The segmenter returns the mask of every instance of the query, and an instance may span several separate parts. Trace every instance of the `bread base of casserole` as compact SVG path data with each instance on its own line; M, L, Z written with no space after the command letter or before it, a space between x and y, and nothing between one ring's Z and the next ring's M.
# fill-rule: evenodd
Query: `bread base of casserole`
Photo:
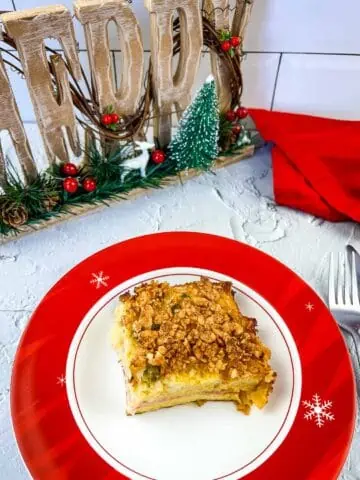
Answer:
M206 392L199 394L185 395L181 396L177 395L171 398L158 399L153 402L149 401L145 401L133 406L130 404L127 405L126 414L131 416L132 415L158 410L164 408L169 408L175 406L187 404L191 403L195 403L199 406L208 401L231 401L236 403L238 410L248 414L253 404L256 404L256 391L253 396L250 392L237 392L226 393ZM260 403L256 405L261 409L264 405Z
M245 379L219 384L218 379L208 379L204 378L200 384L188 385L184 389L181 379L172 378L165 381L158 381L153 387L155 391L135 387L126 380L126 392L127 404L126 411L127 415L131 415L194 402L200 404L210 401L231 401L235 402L238 410L246 414L250 412L252 406L255 405L260 409L264 407L268 401L271 390L268 383L263 382L261 377L257 379L253 377L247 381Z
M228 393L230 394L222 393L221 394L210 392L200 396L196 394L174 398L162 401L158 400L154 403L148 402L144 402L139 406L132 410L128 407L126 411L127 415L131 415L154 411L164 408L169 408L175 406L187 404L192 403L199 403L200 405L204 402L209 401L231 401L238 402L238 393Z

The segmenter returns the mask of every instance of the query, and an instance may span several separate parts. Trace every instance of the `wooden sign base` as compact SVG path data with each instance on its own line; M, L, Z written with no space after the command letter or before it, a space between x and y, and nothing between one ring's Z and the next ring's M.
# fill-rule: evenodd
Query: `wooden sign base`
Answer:
M19 232L16 236L11 234L4 236L0 236L0 245L20 238L24 236L64 222L79 216L83 216L107 207L102 203L96 203L94 204L84 204L79 206L69 207L67 212L60 213L58 216L55 216L48 220L43 220L38 223L19 227ZM241 154L225 157L219 157L216 161L213 170L217 170L253 156L254 152L254 145L244 148ZM176 177L165 178L162 185L166 186L175 185L180 183L184 183L189 180L202 174L202 171L194 170L190 170L185 173L182 173ZM126 194L128 200L132 200L150 192L150 189L137 188ZM125 200L117 199L111 199L106 202L107 206L110 206Z

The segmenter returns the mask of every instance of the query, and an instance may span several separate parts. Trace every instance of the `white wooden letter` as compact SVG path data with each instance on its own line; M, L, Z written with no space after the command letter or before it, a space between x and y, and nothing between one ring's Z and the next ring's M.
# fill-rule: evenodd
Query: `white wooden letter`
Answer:
M219 57L215 52L211 52L211 64L212 72L215 78L217 86L217 91L219 100L220 110L224 112L229 110L231 106L231 91L229 81L229 70ZM225 30L229 30L229 0L206 0L204 6L210 21L212 21L217 31Z
M55 38L61 43L65 56L75 78L81 79L81 71L77 52L72 19L69 11L61 5L50 6L3 14L1 18L9 35L15 40L24 71L39 127L44 143L49 162L53 163L58 159L65 162L69 157L62 128L66 128L71 147L76 155L80 156L81 152L71 94L65 63L60 55L55 55L52 60L52 64L57 83L57 93L54 92L50 71L44 45L44 40L50 37Z
M102 112L110 105L114 106L116 112L121 115L131 115L135 113L140 99L143 76L143 64L144 60L143 47L140 28L131 8L126 0L78 0L75 4L75 13L80 22L84 25L93 79L96 89L98 100ZM114 21L117 26L120 47L123 53L123 60L121 82L120 88L116 90L113 82L111 53L109 47L108 32L107 28L109 21Z
M183 111L191 101L191 92L199 65L203 42L201 13L198 0L145 0L145 5L150 12L151 30L151 55L153 70L153 85L159 117L156 122L155 135L159 140L160 144L164 146L169 143L171 136L171 113L174 103L177 111ZM173 42L173 19L175 10L178 11L180 22L181 49L178 67L174 77L172 73Z
M19 114L18 107L11 88L3 60L0 53L0 130L7 130L11 138L23 172L25 180L27 183L36 177L37 173L36 167L33 159L22 121ZM5 160L0 146L0 186L4 187L6 184L6 175Z

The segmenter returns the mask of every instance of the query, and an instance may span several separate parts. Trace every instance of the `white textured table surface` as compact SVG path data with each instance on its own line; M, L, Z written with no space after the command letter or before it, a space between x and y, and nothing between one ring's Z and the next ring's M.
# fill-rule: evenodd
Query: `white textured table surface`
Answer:
M154 192L142 198L122 204L1 246L0 251L0 480L19 480L28 478L17 449L12 430L9 412L9 386L12 362L20 336L33 310L48 290L62 275L79 262L97 251L122 240L147 233L174 230L189 230L214 233L244 241L274 256L294 270L308 282L325 299L329 251L343 251L348 240L360 228L351 223L335 224L323 222L311 216L276 206L272 198L272 175L269 154L265 149L254 158L218 172L216 176L209 174L190 181L185 186L178 186ZM352 450L340 480L360 480L360 434L358 426Z

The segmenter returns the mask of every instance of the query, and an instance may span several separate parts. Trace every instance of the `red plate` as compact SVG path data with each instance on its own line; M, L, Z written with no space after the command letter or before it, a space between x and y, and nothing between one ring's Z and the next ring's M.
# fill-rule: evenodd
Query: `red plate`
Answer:
M213 480L217 478L263 480L281 479L302 480L335 480L341 471L350 447L355 423L355 384L347 349L339 330L325 305L309 286L282 264L258 250L235 241L210 235L191 233L164 233L137 238L112 246L90 257L65 275L47 294L33 315L23 336L15 359L11 389L11 412L15 433L21 453L32 476L41 480L75 480L86 478L97 480L156 478L160 480L177 480L180 471L186 471L186 462L197 462L197 456L189 460L188 455L197 449L199 459L203 453L197 442L197 425L214 426L213 442L208 442L209 454L203 470L196 465L186 480ZM266 335L266 329L271 323L274 333L264 342L283 342L289 352L288 357L291 367L279 384L265 409L247 417L235 412L231 405L207 405L194 411L190 405L125 419L128 430L118 430L119 444L131 444L134 430L140 443L153 431L155 445L164 445L164 441L173 448L172 441L178 442L178 465L173 465L173 474L166 474L172 451L160 458L163 465L148 466L145 450L124 452L124 458L117 458L99 438L95 424L99 420L82 412L88 399L81 406L81 392L76 392L76 364L78 353L89 347L81 343L96 322L121 289L128 288L145 277L194 275L205 270L215 278L230 277L237 286L238 294L253 308L263 311L264 330L260 327L260 336ZM238 464L234 463L225 438L219 438L224 418L231 439L238 421L241 426L241 435L248 435L253 454L264 439L253 435L255 424L270 435L269 445L246 463L240 452ZM283 400L286 385L290 385L289 405L280 428L275 435L271 429L277 429L276 410ZM106 393L94 390L90 396L98 396L97 415L104 394L104 409L99 418L108 414ZM272 347L274 361L282 372L281 355ZM215 455L210 452L212 444L218 445ZM172 439L174 424L179 430ZM170 427L164 424L164 418L168 419ZM120 406L119 418L124 414Z

